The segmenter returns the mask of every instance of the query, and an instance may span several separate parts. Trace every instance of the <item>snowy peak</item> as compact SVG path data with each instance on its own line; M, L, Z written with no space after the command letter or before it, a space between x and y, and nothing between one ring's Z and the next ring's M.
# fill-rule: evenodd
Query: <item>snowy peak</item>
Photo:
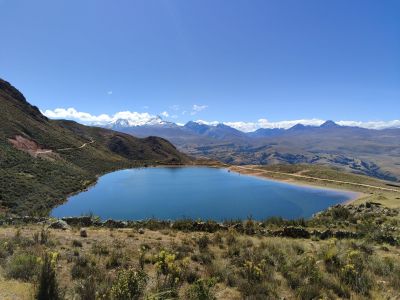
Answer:
M125 119L118 119L112 123L110 124L115 127L119 127L123 128L128 127L130 126L129 121Z
M157 117L153 117L144 119L134 119L136 120L120 118L110 122L110 123L106 124L105 127L115 129L122 129L131 127L144 126L173 126L171 125L177 126L173 123L162 120L161 116L155 116Z

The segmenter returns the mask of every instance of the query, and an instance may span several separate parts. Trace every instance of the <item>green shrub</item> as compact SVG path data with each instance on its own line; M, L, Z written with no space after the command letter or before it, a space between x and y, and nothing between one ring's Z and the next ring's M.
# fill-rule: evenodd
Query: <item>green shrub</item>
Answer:
M56 300L61 299L56 276L55 266L57 259L57 253L51 253L44 256L42 267L39 278L38 287L36 298L38 300Z
M215 278L210 278L206 279L201 279L197 280L194 284L191 285L187 293L187 299L194 300L212 300L216 299L214 289L213 289L217 281Z
M78 240L73 240L72 242L72 246L75 247L82 247L83 245L81 244L83 243Z
M0 240L0 259L5 259L9 256L13 254L14 252L15 245L14 244L11 240L7 239L3 239L5 240Z
M108 259L106 263L106 267L107 269L111 269L119 267L122 265L122 260L123 256L121 252L117 251L113 251Z
M368 295L370 290L372 286L372 281L370 277L367 273L365 269L365 262L366 258L364 256L360 251L356 250L348 251L346 256L344 259L343 265L339 272L339 276L342 282L346 284L358 293Z
M236 242L236 238L235 234L231 231L229 231L226 235L226 244L227 242L228 246L230 246L234 245Z
M182 276L181 271L181 267L176 260L176 255L165 250L161 250L155 257L155 264L157 272L157 288L159 292L167 292L169 298L173 298L178 296L177 288L181 282ZM186 259L182 267L187 268L187 262Z
M198 246L200 251L202 252L207 250L208 248L209 242L210 244L210 240L208 236L209 235L203 234L197 241Z
M328 211L331 217L336 220L347 220L351 215L350 211L345 207L343 206L337 206L330 208L329 211Z
M117 277L112 286L111 291L112 299L117 300L134 300L138 299L142 296L147 283L148 278L146 274L142 271L137 272L131 269L127 270L123 270L118 273Z
M34 276L38 274L40 265L40 260L35 256L30 254L24 253L19 253L21 254L16 254L12 256L6 267L6 273L7 277L21 280L26 281L30 281Z
M43 227L40 233L40 237L39 241L41 245L47 245L50 240L50 235L49 231L44 229Z
M89 261L86 257L82 256L78 256L77 258L76 256L75 262L71 269L71 277L74 279L80 279L85 278L94 273L94 262Z
M92 253L96 255L102 255L104 256L109 255L110 252L108 248L104 245L100 243L96 242L94 243L93 244L91 250Z
M369 294L369 290L371 289L372 283L371 279L370 278L366 273L361 270L357 270L354 265L350 264L346 264L341 270L340 274L340 278L342 282L343 282L349 286L355 291L358 293L364 294L365 295Z
M142 271L144 268L146 261L146 254L150 248L148 245L144 244L142 244L139 250L139 265Z

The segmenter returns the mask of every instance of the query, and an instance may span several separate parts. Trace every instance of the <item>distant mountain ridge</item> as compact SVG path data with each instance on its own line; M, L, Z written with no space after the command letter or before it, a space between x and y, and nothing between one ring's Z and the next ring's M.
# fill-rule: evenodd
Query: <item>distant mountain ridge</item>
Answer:
M230 131L234 135L243 137L245 136L249 137L270 136L275 136L283 134L286 132L290 132L302 130L320 129L357 128L361 130L368 130L381 131L395 129L400 129L396 127L381 129L368 129L363 127L339 125L331 119L318 126L314 125L305 125L301 123L296 124L288 128L259 128L254 131L249 132L234 128L228 125L223 122L214 124L208 124L202 121L189 121L185 124L181 125L168 121L163 120L160 116L152 118L141 124L137 124L137 121L132 121L128 119L118 119L105 124L92 124L94 125L112 129L129 128L133 127L137 128L144 127L148 128L151 127L162 127L177 128L202 135L204 134L209 135L213 134L210 132L221 130L225 131L226 133Z
M144 137L154 135L166 138L175 144L180 150L197 157L205 157L231 164L271 164L286 163L291 164L304 163L328 165L343 168L350 171L389 180L398 180L400 176L400 129L384 129L378 130L349 126L341 126L333 121L329 120L318 126L314 126L299 124L287 129L279 128L261 128L251 132L243 132L224 124L208 125L201 122L191 121L182 126L161 124L127 127L122 128L110 127L139 137Z

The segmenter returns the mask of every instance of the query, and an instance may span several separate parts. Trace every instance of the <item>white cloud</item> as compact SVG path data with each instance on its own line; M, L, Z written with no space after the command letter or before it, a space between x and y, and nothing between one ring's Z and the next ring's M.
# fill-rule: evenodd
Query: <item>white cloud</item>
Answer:
M132 126L136 126L145 124L152 120L157 119L157 116L152 115L146 112L144 113L125 111L118 112L111 116L107 114L93 115L89 113L77 111L75 108L57 108L53 110L46 110L42 113L48 117L54 119L68 119L77 121L81 123L87 124L100 125L105 125L111 122L115 121L119 119L127 119Z
M393 120L389 121L369 121L365 122L355 121L341 121L335 122L338 124L344 126L354 126L372 129L376 129L395 128L400 128L400 120Z
M199 124L203 124L211 126L215 126L221 123L222 122L215 121L211 121L199 120L194 121Z
M287 129L294 126L294 125L299 124L314 126L319 126L326 121L319 119L307 119L291 120L285 121L271 122L266 119L260 119L256 122L224 122L224 124L245 132L249 132L254 131L260 128L280 128Z
M266 119L260 119L256 122L224 122L224 124L245 132L249 132L254 131L260 128L280 128L287 129L292 127L298 124L313 126L319 126L323 124L326 120L319 119L313 118L315 119L309 119L289 120L285 121L271 122ZM364 122L360 121L337 121L336 124L343 126L354 126L363 128L374 129L396 128L400 128L400 120L393 120L391 121L368 121Z
M194 115L204 110L209 106L205 105L199 105L195 104L192 106L192 110L190 114L193 115Z
M107 93L108 95L112 95L113 93L113 91L108 91Z
M163 112L159 114L164 117L169 117L169 113L167 111L163 111Z

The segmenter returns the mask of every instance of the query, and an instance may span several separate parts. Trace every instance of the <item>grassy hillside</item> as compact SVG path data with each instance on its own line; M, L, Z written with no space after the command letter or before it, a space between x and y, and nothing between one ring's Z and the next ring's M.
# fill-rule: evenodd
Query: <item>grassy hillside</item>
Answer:
M37 108L29 104L21 93L5 81L0 80L0 110L2 114L0 121L0 209L4 212L23 214L40 214L47 213L51 207L63 201L68 194L79 191L95 180L97 175L117 169L150 164L178 164L190 162L188 157L182 154L171 144L162 138L152 137L140 139L121 133L101 128L83 126L74 122L50 120L43 116Z

